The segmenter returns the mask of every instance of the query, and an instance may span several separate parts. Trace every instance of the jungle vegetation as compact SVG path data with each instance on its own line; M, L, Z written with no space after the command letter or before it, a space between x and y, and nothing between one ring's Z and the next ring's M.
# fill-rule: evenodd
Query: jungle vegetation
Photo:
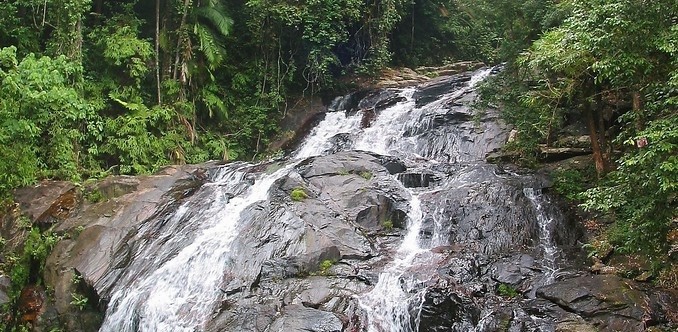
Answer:
M584 185L572 185L569 195L595 214L614 219L610 240L621 251L646 253L658 258L677 251L678 140L678 6L674 0L434 0L430 1L378 0L121 0L9 0L0 4L0 196L9 197L12 189L44 179L80 180L112 174L145 174L167 164L196 163L211 159L252 159L262 154L269 140L278 132L278 122L294 99L310 95L335 95L345 87L341 78L351 75L376 75L386 66L413 67L474 59L505 67L484 89L485 102L501 106L505 119L518 129L518 139L511 145L523 163L535 159L538 144L550 144L570 119L582 119L588 129L595 163L595 175Z

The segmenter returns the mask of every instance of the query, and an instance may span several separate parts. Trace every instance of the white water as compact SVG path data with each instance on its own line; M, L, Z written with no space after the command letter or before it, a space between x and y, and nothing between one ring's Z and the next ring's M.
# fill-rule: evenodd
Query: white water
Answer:
M421 247L419 238L423 217L419 196L410 190L411 197L410 201L409 222L407 232L395 255L394 259L379 276L378 282L372 290L358 299L361 307L367 315L367 332L413 332L419 329L419 312L424 300L424 290L417 291L416 271L410 271L417 256L429 250ZM490 69L477 72L465 86L423 107L416 108L414 97L415 89L404 89L399 94L404 100L382 111L368 128L363 129L357 136L353 148L382 154L421 159L422 148L418 145L417 136L406 137L405 132L425 130L431 125L422 118L437 113L444 113L448 111L445 102L457 98L467 92L490 74ZM439 154L428 154L429 158L437 158Z
M421 203L417 195L412 195L410 202L410 206L408 231L397 251L394 259L380 275L377 283L373 289L359 299L360 306L367 313L368 321L368 332L379 332L418 331L418 316L411 317L410 310L410 301L415 300L419 306L423 301L423 293L414 291L417 281L412 278L402 277L412 265L416 255L426 251L419 246L419 235L421 228L423 216L421 209Z
M269 175L261 175L253 185L229 200L229 189L242 185L245 172L225 167L226 172L214 183L205 185L215 187L210 206L193 218L199 218L201 226L193 242L179 251L174 257L164 262L157 262L159 269L134 280L135 276L128 276L133 282L113 292L101 332L159 331L201 331L217 310L221 293L219 288L230 252L230 245L236 235L241 212L250 205L258 201L267 199L268 190L273 183L287 174L297 163L293 163ZM360 129L361 113L349 116L344 112L327 113L324 120L316 126L294 155L298 159L321 154L332 148L331 138L338 134L347 133L356 138L352 148L384 154L417 157L418 149L415 137L403 138L405 131L429 125L420 120L424 112L446 112L443 102L434 102L417 110L413 99L414 89L404 89L400 94L406 99L381 112L369 128ZM378 283L373 290L360 299L360 305L368 314L368 332L397 331L416 331L418 327L418 317L411 317L409 309L423 303L423 293L413 291L418 281L406 276L417 255L428 250L420 248L419 237L423 217L418 194L411 193L408 231L396 252L395 258L380 275ZM489 70L476 73L467 86L452 93L453 98L460 96L489 74ZM187 206L181 206L172 218L176 221L183 219Z
M287 174L294 163L269 175L262 176L246 192L227 201L227 190L234 187L243 179L244 173L239 170L233 171L229 168L215 183L207 184L216 187L210 207L198 216L204 228L191 244L184 248L173 258L163 264L148 276L142 276L132 284L122 289L117 289L113 294L101 332L162 331L180 331L191 332L202 329L215 310L220 293L219 286L223 277L224 265L229 254L231 242L237 234L237 222L242 211L248 206L255 202L266 199L268 190L274 181ZM180 208L173 218L180 218L184 209Z
M411 138L405 138L403 134L410 127L412 122L416 122L422 114L422 110L415 109L415 102L412 97L416 90L414 87L402 90L399 94L400 97L405 97L404 101L399 102L385 110L381 111L370 127L364 129L358 136L354 145L354 149L368 151L386 155L393 155L396 148L401 147L408 151L412 151L412 148L407 149L404 147L413 145Z
M326 113L325 118L315 127L297 150L294 157L298 159L319 155L332 147L330 139L338 134L351 132L357 130L359 127L362 115L359 112L347 118L346 112L337 111Z
M543 206L549 202L545 202L544 198L539 191L532 188L524 188L523 192L534 207L537 214L537 219L539 227L539 232L540 246L543 252L543 260L546 270L545 275L546 277L545 284L549 284L554 281L557 268L556 258L559 251L553 240L552 232L554 221L554 217L547 212Z

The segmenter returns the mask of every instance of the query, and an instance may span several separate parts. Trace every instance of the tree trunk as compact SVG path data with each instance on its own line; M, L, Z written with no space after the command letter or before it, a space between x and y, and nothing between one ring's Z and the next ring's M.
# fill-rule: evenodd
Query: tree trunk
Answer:
M597 174L599 178L605 173L607 167L606 167L601 147L599 143L599 135L594 113L589 102L586 102L584 111L586 116L587 124L589 131L591 146Z
M160 0L156 0L156 11L155 40L155 70L157 90L157 104L160 105L162 104L161 94L160 77L160 71L159 50L159 46L160 24Z
M635 122L636 128L639 132L640 131L644 128L643 123L644 123L642 115L642 108L643 106L642 97L641 93L637 90L632 91L632 103L633 111L635 114Z
M602 94L601 90L598 86L595 89L596 95L595 93L594 103L592 106L592 111L597 121L597 126L596 130L598 134L598 144L601 152L601 156L603 168L603 174L608 172L610 169L610 150L607 137L607 130L605 120L605 116L603 107Z
M594 95L590 95L585 92L581 95L583 110L589 132L592 152L597 174L599 178L605 174L608 168L606 158L606 153L604 152L605 144L605 133L602 121L602 112L599 111L602 104L599 90L592 81L587 80L582 87L583 87L583 91L592 91Z
M179 26L177 30L178 34L177 46L173 71L173 79L177 79L181 73L180 72L183 68L183 63L181 63L181 59L182 47L184 42L183 37L183 30L186 23L189 7L191 0L185 0L183 5L183 9L182 18Z

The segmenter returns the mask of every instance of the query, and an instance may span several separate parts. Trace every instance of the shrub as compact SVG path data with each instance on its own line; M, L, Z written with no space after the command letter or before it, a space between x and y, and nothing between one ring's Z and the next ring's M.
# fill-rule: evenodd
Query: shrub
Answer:
M321 262L319 266L319 274L322 275L326 275L328 271L336 262L335 260L326 259Z

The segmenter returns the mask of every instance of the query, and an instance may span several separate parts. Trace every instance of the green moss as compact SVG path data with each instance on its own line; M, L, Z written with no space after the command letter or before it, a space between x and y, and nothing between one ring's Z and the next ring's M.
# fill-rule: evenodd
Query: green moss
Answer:
M319 266L319 274L322 275L326 275L331 267L337 262L334 260L326 259L321 262Z
M518 296L519 294L517 290L513 287L510 285L501 283L498 287L497 291L500 296L514 298Z
M359 175L363 178L367 180L370 180L373 176L373 174L369 171L364 171L359 173Z
M84 196L85 200L90 203L96 203L101 202L105 200L105 197L101 191L97 189L95 189L85 193Z
M308 195L303 188L297 187L298 188L294 188L290 194L290 198L294 201L301 201L309 197Z
M393 229L394 225L392 221L393 220L387 219L381 222L381 224L382 228L388 231L390 231Z

